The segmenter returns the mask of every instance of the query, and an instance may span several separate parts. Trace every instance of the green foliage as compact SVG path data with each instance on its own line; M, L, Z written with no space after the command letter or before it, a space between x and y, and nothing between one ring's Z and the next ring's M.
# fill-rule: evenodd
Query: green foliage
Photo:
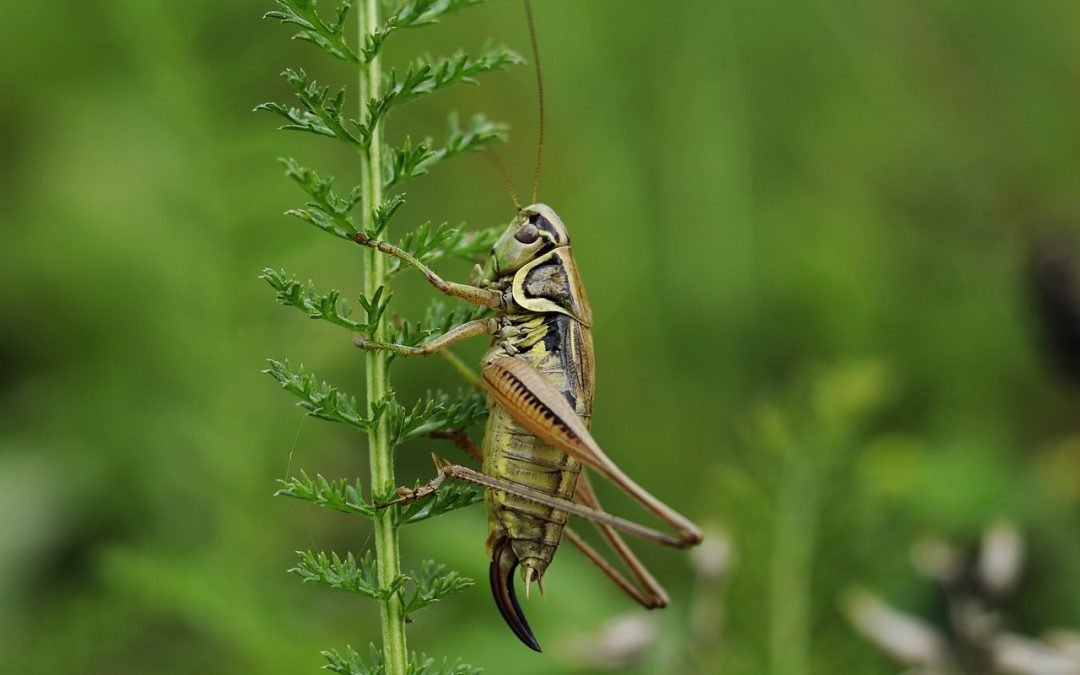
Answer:
M389 306L390 294L384 295L381 286L370 299L363 295L358 296L358 302L366 314L366 321L361 322L352 319L352 311L348 304L341 300L339 291L332 290L324 294L320 293L311 282L301 283L284 271L266 268L260 276L275 289L277 299L281 304L295 307L305 312L310 318L323 320L350 330L369 333L378 325Z
M313 480L302 469L299 477L294 476L278 481L279 488L275 495L292 497L341 512L350 513L371 517L375 515L375 508L363 499L360 482L358 479L352 485L343 479L331 482L318 473Z
M367 417L358 412L355 396L344 394L334 387L301 370L297 371L292 370L287 362L270 361L270 368L264 371L279 382L283 388L301 399L298 405L308 411L308 415L325 420L345 423L365 431L371 430L387 407L387 402L376 402L371 405L371 415Z
M437 492L425 499L412 502L401 509L401 524L414 524L462 508L470 506L483 500L483 490L469 483L454 481L446 481Z
M477 0L413 0L392 8L383 2L388 19L351 44L344 30L353 2L344 0L329 20L320 16L315 0L277 0L278 9L265 16L299 28L296 38L316 45L327 54L359 68L360 87L369 97L355 113L348 112L346 88L318 84L305 70L288 68L283 73L300 103L296 107L270 101L256 107L285 119L282 128L334 139L361 156L361 183L341 195L333 190L334 180L289 158L281 160L287 176L308 196L306 202L286 213L350 244L384 237L390 222L405 203L405 194L394 190L407 181L424 175L447 160L504 140L506 127L477 114L463 128L456 114L449 115L446 139L440 147L429 137L415 144L408 135L399 147L382 146L381 125L393 108L457 83L475 83L480 75L523 62L520 56L507 48L486 46L475 57L462 51L441 59L417 58L400 70L390 67L377 82L377 56L394 30L430 25L446 14L472 4ZM378 534L379 554L302 553L294 571L305 580L354 592L382 603L384 646L395 665L384 667L383 653L373 648L368 665L353 651L325 653L330 671L345 673L401 673L404 660L403 616L472 585L472 581L429 560L413 576L399 574L396 548L385 549L386 538ZM457 433L474 425L488 414L483 396L473 388L453 395L438 390L407 406L398 401L389 380L369 384L366 412L353 397L285 362L271 361L267 372L295 397L310 416L346 424L369 433L373 466L385 466L398 444L435 433ZM357 320L339 290L320 292L312 281L302 282L282 270L265 268L261 276L272 287L278 302L365 337L386 335L403 344L416 345L480 315L484 311L433 301L421 322L401 320L386 326L391 297L384 284L403 268L396 257L385 264L385 273L368 271L365 292L357 298L366 320ZM478 502L482 491L451 481L432 497L403 506L394 518L372 505L392 501L394 494L381 494L392 477L373 478L371 501L364 499L359 481L332 480L303 472L280 482L277 494L373 519L377 531L423 520ZM478 261L498 237L497 228L476 232L426 222L401 236L400 248L424 265L449 257ZM433 660L412 661L407 672L423 674L475 672L469 666L435 666ZM379 190L372 189L371 177L379 181Z
M321 583L336 589L351 591L375 600L382 600L393 594L398 593L407 581L407 577L401 576L394 579L387 585L380 585L378 578L378 567L371 550L358 560L349 552L344 559L336 553L327 554L323 552L317 554L308 551L298 552L299 562L290 571L300 576L305 583L310 582Z
M421 96L457 83L476 84L478 75L504 69L508 66L524 63L523 59L517 53L503 47L485 46L478 57L472 57L464 51L433 61L426 59L418 59L409 64L399 79L397 71L392 69L384 76L382 87L383 95L370 100L367 105L366 129L374 126L393 108L413 100ZM324 95L319 101L326 100Z
M340 291L332 290L324 294L319 293L311 282L302 283L291 277L283 270L274 270L267 267L260 276L270 284L276 291L277 300L282 304L295 307L305 312L310 318L324 320L351 330L362 331L371 325L351 319L352 310L347 304L341 301ZM365 298L360 302L363 306L370 307L377 320L386 309L386 303L380 303L377 297L369 301Z
M416 0L401 2L394 0L382 0L387 13L392 17L387 24L400 28L413 27L420 27L436 23L440 17L471 5L479 4L486 0ZM395 13L394 9L395 5L399 7Z
M298 108L274 102L261 103L255 109L271 112L285 119L284 130L299 131L336 139L357 149L367 148L371 142L373 130L392 109L424 95L457 83L476 83L479 75L524 62L517 53L502 47L484 47L479 56L473 57L462 51L435 61L419 59L410 64L399 79L396 70L390 70L384 77L381 89L384 93L367 100L363 119L350 117L345 113L346 89L342 87L332 94L329 86L321 86L302 70L285 69L282 74L286 81L293 86L302 107ZM475 129L471 137L464 135L456 141L459 145L467 139L472 150L484 143L500 139L502 135L498 127L484 122Z
M349 591L377 600L383 600L393 594L402 594L406 613L412 614L452 594L460 592L474 585L474 581L454 571L448 571L444 565L428 560L422 562L419 572L408 575L399 575L386 585L379 585L377 561L370 550L358 559L350 552L343 558L336 553L332 553L303 551L297 553L299 560L296 566L290 571L300 576L304 582L320 583L336 589Z
M400 241L400 247L422 263L427 264L449 257L476 260L487 253L503 230L500 226L477 231L467 232L461 229L450 227L445 223L433 227L430 222L426 222L407 234ZM388 274L396 274L404 268L401 259L393 258L388 265Z
M457 114L451 114L448 118L448 134L444 146L436 149L430 139L416 145L407 137L400 147L386 149L383 181L386 188L392 188L409 179L424 175L437 163L455 156L481 150L488 144L505 141L506 126L490 121L482 115L476 115L471 119L467 128L462 129Z
M348 44L344 36L345 20L352 5L352 0L344 0L338 7L334 19L327 23L318 14L316 0L276 0L281 10L268 12L263 18L277 19L283 23L294 24L302 29L293 38L312 42L334 57L356 64L361 60ZM365 61L370 61L381 47L385 34L381 33L369 36L362 51Z
M357 229L353 222L351 213L361 199L361 186L354 186L346 197L340 197L331 190L333 178L322 179L314 170L303 167L291 158L279 160L286 166L286 174L296 182L312 199L299 209L290 209L287 213L296 217L338 237L351 240Z
M455 571L447 571L446 566L431 560L424 560L421 565L419 572L413 573L409 579L411 590L405 603L405 610L407 614L411 614L438 601L451 594L460 592L476 584L473 580L462 576Z
M332 672L344 675L386 675L385 665L382 653L373 643L369 648L369 659L365 662L362 656L351 647L347 646L344 653L332 650L322 652L322 656L328 661L324 668ZM421 655L412 654L406 670L406 675L477 675L482 671L467 664L455 663L450 665L445 660L437 664L434 659Z
M897 392L874 409L819 487L809 611L812 672L893 675L902 670L844 622L834 591L851 584L873 589L905 612L939 622L948 618L939 591L911 572L911 544L929 533L972 546L988 519L1015 517L1030 544L1023 592L1009 599L1006 627L1019 636L1080 627L1080 441L1077 391L1047 367L1029 330L1024 271L1035 220L1080 235L1080 116L1074 113L1080 3L985 2L819 3L810 14L794 3L622 3L619 17L604 2L534 2L550 91L548 159L539 194L566 219L596 315L598 441L645 488L702 524L721 523L734 545L724 587L702 587L683 556L630 541L672 596L668 609L642 614L567 545L557 555L543 600L520 598L546 653L533 659L509 633L482 585L482 506L401 531L408 570L430 556L477 579L478 586L418 614L413 649L489 664L498 675L613 672L573 654L579 637L592 657L606 652L592 630L622 611L656 621L656 639L624 673L768 673L772 568L781 467L799 452L812 457L834 414L788 387L815 366L863 356L886 365ZM288 41L301 27L254 21L250 3L158 3L6 2L2 129L4 229L0 487L9 515L0 531L0 673L290 674L313 672L320 649L380 642L376 602L283 576L295 549L364 553L371 527L365 520L265 496L300 467L368 489L361 432L308 420L267 376L251 377L251 355L285 356L349 394L364 394L363 356L348 345L352 330L312 323L253 278L264 266L281 267L324 292L336 287L362 322L354 247L279 212L311 200L273 161L282 155L317 170L343 199L360 180L355 151L337 141L270 133L280 117L222 109L271 99L302 107L278 71L302 67L321 84L349 85L348 117L358 117L352 66L306 41ZM516 145L499 149L521 188L532 171L535 117L529 72L516 68L511 86L448 89L388 118L393 140L445 142L445 121L432 111L459 109L462 128L476 109L514 125ZM507 202L493 173L473 156L436 165L414 184L388 227L394 244L423 220L490 226ZM473 47L490 36L526 53L525 27L519 0L466 9L437 26L391 32L383 60ZM426 389L456 390L452 369L435 359L392 366L403 406ZM432 477L429 451L457 459L453 446L416 439L398 449L401 485ZM387 318L421 319L429 295L415 278L400 278ZM774 410L790 452L752 432L759 409ZM358 55L355 2L343 34ZM435 269L456 281L467 267L448 260ZM338 2L321 0L318 11L330 24ZM620 516L640 513L627 502L608 498ZM350 215L359 229L372 205L358 205ZM687 639L691 658L665 668ZM406 3L387 0L384 24Z
M280 128L285 130L300 131L337 139L356 148L367 147L371 139L371 127L354 118L348 118L344 112L346 90L344 86L331 96L329 86L319 86L315 81L310 79L304 70L287 69L281 74L294 88L303 109L272 102L260 104L255 109L271 112L284 118L287 123Z
M395 446L407 440L426 436L438 431L466 429L485 419L487 415L486 399L483 393L475 389L467 389L452 395L441 391L429 392L409 409L392 400L387 407L385 423L390 431L392 441Z
M458 305L450 306L440 298L435 298L430 303L422 320L417 322L403 320L394 324L391 334L395 342L412 346L418 345L430 338L444 334L452 327L474 318L484 311Z

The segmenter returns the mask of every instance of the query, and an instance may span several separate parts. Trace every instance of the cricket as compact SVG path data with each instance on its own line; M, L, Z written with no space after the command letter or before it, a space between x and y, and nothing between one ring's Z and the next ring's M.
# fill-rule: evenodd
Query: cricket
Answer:
M510 189L518 212L466 284L447 281L401 248L357 232L354 241L396 258L420 272L442 294L488 309L483 315L415 347L369 340L363 334L355 337L356 346L368 350L385 350L408 356L431 355L472 337L489 336L492 344L481 359L481 380L488 397L489 417L480 447L462 434L454 437L458 444L482 465L480 471L435 457L437 477L419 488L399 487L396 499L379 507L408 503L432 495L448 477L484 486L488 520L487 551L490 557L490 584L496 605L512 631L526 645L539 653L542 649L524 615L514 589L514 576L519 567L527 598L533 581L542 592L544 575L564 537L635 601L649 609L666 607L669 595L623 540L623 533L684 550L702 541L701 529L632 480L601 448L589 431L594 397L594 353L591 333L592 313L573 253L568 229L552 208L536 201L543 154L544 102L538 43L529 0L525 2L538 90L539 126L532 204L522 207ZM583 467L607 479L670 529L669 533L608 513L602 506ZM628 571L632 581L566 524L570 515L592 522Z

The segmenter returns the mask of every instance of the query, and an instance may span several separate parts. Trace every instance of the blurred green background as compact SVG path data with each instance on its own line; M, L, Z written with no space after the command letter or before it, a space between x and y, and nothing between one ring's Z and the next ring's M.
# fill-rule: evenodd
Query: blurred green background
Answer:
M895 605L938 624L943 621L939 593L912 569L909 552L918 537L935 533L970 549L994 518L1017 521L1028 543L1027 571L1008 606L1010 628L1032 636L1054 627L1080 627L1080 395L1040 349L1027 269L1032 247L1051 229L1066 237L1080 230L1080 5L1069 1L671 2L536 0L550 122L540 200L553 205L570 228L593 306L599 382L593 433L631 475L712 532L711 558L635 545L674 597L671 608L649 615L655 639L627 671L647 673L894 673L902 670L850 627L840 606L850 587L872 588ZM277 132L274 117L249 112L257 102L290 99L280 69L303 66L324 82L352 82L351 76L277 24L259 21L270 0L2 3L0 15L0 203L3 227L0 317L0 673L315 673L321 649L379 640L373 604L287 575L297 549L364 550L367 522L272 496L276 479L301 468L333 477L367 476L363 436L307 418L262 370L267 357L288 358L351 392L363 391L362 360L345 333L277 305L258 272L271 265L354 295L360 287L359 252L280 214L303 200L274 159L286 155L353 182L351 158L329 141ZM496 674L605 672L589 645L604 622L638 610L573 550L561 553L546 580L547 597L525 605L546 654L528 653L502 624L486 589L485 514L479 505L403 531L405 566L431 556L481 583L419 614L409 630L410 649L466 660ZM535 89L530 69L521 67L427 98L390 119L390 136L440 134L447 111L482 112L512 124L511 144L499 150L523 193L529 180L536 138ZM513 207L494 170L470 155L412 184L397 227L430 219L485 227L509 220ZM386 62L495 41L529 51L521 3L497 0L391 41ZM398 363L395 378L404 400L432 385L455 386L453 372L440 360ZM430 442L412 442L398 456L400 482L431 476ZM432 292L407 275L396 288L403 316L419 314ZM608 507L629 515L634 507L606 489Z

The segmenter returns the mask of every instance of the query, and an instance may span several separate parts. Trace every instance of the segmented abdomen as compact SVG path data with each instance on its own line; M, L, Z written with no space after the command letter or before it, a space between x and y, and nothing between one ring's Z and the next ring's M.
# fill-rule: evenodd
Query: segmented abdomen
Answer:
M527 431L499 406L492 403L484 440L484 473L549 495L572 500L582 464L564 452L545 443ZM520 352L514 357L523 359L544 375L553 386L564 394L587 425L590 418L593 394L591 337L587 329L571 318L563 315L549 314L521 317L520 324L526 331L509 343ZM486 497L489 515L489 553L508 540L519 562L536 570L536 577L540 578L553 558L568 516L566 512L499 490L487 490ZM501 341L493 345L489 355L506 353Z

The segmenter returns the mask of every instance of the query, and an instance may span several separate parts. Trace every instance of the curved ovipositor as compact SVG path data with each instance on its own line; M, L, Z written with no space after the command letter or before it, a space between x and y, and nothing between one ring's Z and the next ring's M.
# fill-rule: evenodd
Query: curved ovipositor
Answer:
M505 621L517 637L527 646L537 652L543 652L526 619L518 602L514 588L514 575L519 563L509 541L503 540L493 553L489 574L492 591L496 604Z

